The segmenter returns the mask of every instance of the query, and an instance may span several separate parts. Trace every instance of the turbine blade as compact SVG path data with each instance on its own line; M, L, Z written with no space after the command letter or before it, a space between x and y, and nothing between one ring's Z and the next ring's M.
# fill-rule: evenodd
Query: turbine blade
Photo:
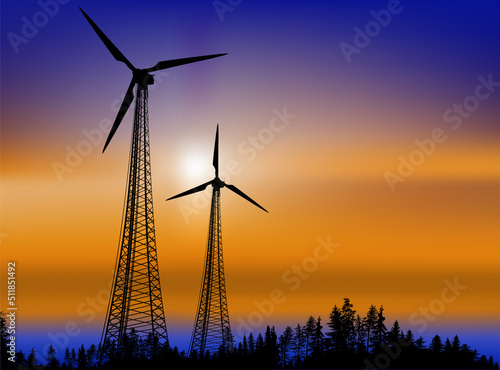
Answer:
M213 180L203 184L184 192L174 196L167 199L166 200L166 201L174 199L199 192L205 190L207 186L213 182Z
M205 60L222 56L226 55L227 53L222 54L218 54L202 56L185 58L171 60L163 61L158 62L155 66L145 69L146 72L151 72L161 70L178 66Z
M124 63L133 71L135 68L131 63L119 50L109 39L97 25L93 21L81 8L79 8L85 17L99 37L117 61L120 61Z
M125 96L116 118L114 123L111 129L109 134L102 152L104 153L107 147L124 117L132 102L134 98L133 90L135 83L134 79L132 79Z
M213 161L213 165L215 169L216 177L218 177L218 169L219 159L218 150L219 144L218 146L219 138L219 125L217 124L216 136L215 141L214 150Z
M249 197L240 190L233 185L231 185L225 184L225 188L226 187L242 197L250 202L261 209L268 213L268 211L261 206L256 202Z

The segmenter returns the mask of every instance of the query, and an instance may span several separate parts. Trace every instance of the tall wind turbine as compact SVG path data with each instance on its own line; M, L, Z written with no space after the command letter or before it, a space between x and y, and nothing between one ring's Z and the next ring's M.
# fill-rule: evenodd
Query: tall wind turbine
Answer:
M221 56L226 54L218 54L162 61L150 68L140 69L134 67L85 12L80 9L89 23L116 60L124 63L132 72L133 76L116 118L105 143L103 153L107 147L134 99L134 87L137 86L137 95L133 128L128 177L128 186L122 224L120 246L117 257L113 281L113 287L107 311L106 319L101 338L101 343L104 353L116 346L120 354L127 350L127 337L132 331L142 339L150 341L156 351L162 345L168 345L168 337L162 299L158 266L154 221L150 156L148 112L148 86L154 83L152 72Z
M220 189L225 187L232 191L266 212L266 210L236 187L222 181L219 177L219 159L218 150L219 132L217 124L213 161L213 165L215 169L215 179L172 197L166 201L205 190L208 185L213 185L208 239L203 276L198 308L191 339L189 353L192 354L194 350L198 355L203 354L207 351L214 352L220 349L229 350L233 342L231 333L227 303L223 258L222 241L220 195Z

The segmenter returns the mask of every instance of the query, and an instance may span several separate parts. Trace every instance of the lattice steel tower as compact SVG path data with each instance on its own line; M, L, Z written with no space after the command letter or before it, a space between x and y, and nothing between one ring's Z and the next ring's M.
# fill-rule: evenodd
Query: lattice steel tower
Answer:
M147 87L138 86L131 149L126 204L122 226L121 243L117 258L113 287L101 340L102 345L108 345L114 341L120 349L123 343L124 335L134 329L138 336L146 340L149 334L154 341L161 345L168 345L168 339L162 299L157 256L154 217L150 159L149 132L147 103L148 93Z
M139 69L135 68L84 11L80 9L87 20L116 60L123 62L133 72L133 76L119 111L104 146L104 152L134 99L134 88L137 84L137 95L129 164L128 183L121 233L120 245L117 257L113 281L113 286L101 339L103 352L112 347L118 351L118 355L123 355L127 335L134 331L140 339L149 341L155 350L168 343L168 338L162 298L158 266L154 221L149 136L148 109L148 85L154 84L154 77L149 73L155 71L225 55L220 54L178 59L158 62L154 67Z
M263 210L268 212L257 203L233 185L227 184L219 178L218 167L218 125L217 127L214 150L213 163L216 175L214 179L197 187L172 197L166 200L173 199L205 190L209 184L213 187L207 247L199 302L190 344L189 353L203 354L207 351L213 353L221 348L225 351L230 350L233 344L228 311L223 260L220 196L220 189L226 187Z
M220 346L227 348L231 343L231 333L227 303L223 257L221 224L220 201L220 188L214 185L212 195L211 210L209 224L209 231L202 283L197 314L194 325L191 341L189 353L195 350L200 354L204 354L206 350L213 352L218 350Z

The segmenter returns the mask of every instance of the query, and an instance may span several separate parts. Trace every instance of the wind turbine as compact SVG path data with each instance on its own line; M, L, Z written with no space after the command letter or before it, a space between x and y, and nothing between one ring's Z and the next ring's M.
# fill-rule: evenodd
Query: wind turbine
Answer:
M210 218L209 223L209 231L201 291L198 308L191 339L189 353L192 354L194 350L199 355L203 355L206 351L213 352L218 350L222 347L225 351L230 349L233 343L230 326L227 303L223 257L221 223L220 189L225 187L232 191L266 212L269 212L233 185L227 184L219 178L219 155L218 151L219 141L219 129L217 124L213 160L213 165L215 169L215 178L210 181L189 190L167 199L167 201L205 190L209 184L213 186Z
M149 136L148 109L148 86L154 83L152 72L221 56L226 54L217 54L163 61L158 62L155 66L143 69L135 68L132 64L109 39L85 12L79 8L101 40L116 60L124 63L132 72L132 78L118 113L103 148L104 153L134 99L134 87L137 86L137 93L128 176L128 186L122 224L121 237L113 280L113 288L109 303L101 339L102 350L101 359L116 346L120 355L127 351L127 337L133 333L152 344L155 353L163 345L168 346L168 337L162 299L157 257L153 205Z
M96 33L116 60L124 63L132 71L133 75L132 79L113 125L111 129L103 149L104 152L124 117L134 98L133 87L137 85L137 90L147 90L149 85L154 84L154 76L149 73L182 65L196 62L227 55L227 53L184 58L162 61L158 62L155 66L143 69L137 69L132 64L110 40L85 12L79 8ZM147 107L147 93L145 97L138 94L140 99L142 97L146 102Z

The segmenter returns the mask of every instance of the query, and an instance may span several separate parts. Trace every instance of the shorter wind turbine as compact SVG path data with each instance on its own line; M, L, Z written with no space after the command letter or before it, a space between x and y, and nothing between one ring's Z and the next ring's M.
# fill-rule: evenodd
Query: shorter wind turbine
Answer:
M205 190L209 184L213 186L209 230L203 277L198 309L193 329L189 352L191 355L195 350L197 355L203 355L205 351L214 352L222 348L224 351L231 350L233 343L230 326L227 303L224 271L222 242L220 196L220 189L225 187L234 192L266 212L269 212L233 185L227 184L220 179L218 170L219 164L218 146L219 132L217 124L213 161L213 165L215 169L215 178L210 181L168 199L169 200L196 193Z

